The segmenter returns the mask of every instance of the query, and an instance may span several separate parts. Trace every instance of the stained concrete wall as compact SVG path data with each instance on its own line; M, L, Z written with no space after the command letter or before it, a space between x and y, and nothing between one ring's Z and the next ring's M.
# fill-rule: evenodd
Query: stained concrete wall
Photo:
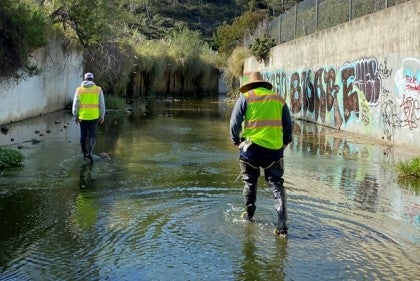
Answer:
M0 124L5 124L52 112L63 109L67 103L71 101L73 97L75 89L80 84L82 76L82 54L74 51L70 51L65 52L59 42L51 40L46 47L38 50L33 54L33 58L42 70L42 74L38 76L30 77L17 83L11 80L0 84Z
M317 33L276 46L271 51L269 62L260 64L252 57L245 61L244 72L257 70L262 72L265 78L273 84L275 90L286 99L294 118L306 120L328 126L408 146L420 146L420 0L415 0L374 13Z

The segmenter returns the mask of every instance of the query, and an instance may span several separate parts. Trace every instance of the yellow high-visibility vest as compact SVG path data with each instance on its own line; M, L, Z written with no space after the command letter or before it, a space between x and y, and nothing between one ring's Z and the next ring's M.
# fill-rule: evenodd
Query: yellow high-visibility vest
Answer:
M282 112L285 102L281 96L274 92L265 88L261 87L247 92L244 95L247 106L244 120L242 138L249 138L253 143L269 149L279 149L283 147L283 135Z
M102 89L98 86L94 85L90 87L78 87L77 92L79 103L78 118L81 120L91 120L98 119L100 115L99 106L99 96Z

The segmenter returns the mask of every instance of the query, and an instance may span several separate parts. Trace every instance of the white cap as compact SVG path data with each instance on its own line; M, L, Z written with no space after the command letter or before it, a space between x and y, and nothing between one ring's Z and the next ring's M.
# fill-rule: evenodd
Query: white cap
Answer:
M93 80L94 78L93 74L89 72L87 72L84 76L84 80Z

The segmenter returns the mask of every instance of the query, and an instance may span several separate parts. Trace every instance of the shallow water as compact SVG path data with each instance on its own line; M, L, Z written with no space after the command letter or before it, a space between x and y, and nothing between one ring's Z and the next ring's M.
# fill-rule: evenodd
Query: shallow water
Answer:
M108 160L99 158L91 168L82 160L78 140L79 132L69 113L64 111L8 125L9 133L0 135L0 145L19 147L26 157L23 167L0 175L0 280L415 280L420 268L420 197L415 188L399 185L393 166L400 159L412 157L415 152L386 146L372 140L299 121L294 124L294 141L285 152L285 183L288 194L289 236L287 240L274 236L275 214L271 194L261 179L257 202L256 223L246 223L239 218L242 211L242 183L237 178L239 171L237 150L229 142L228 123L231 108L218 99L205 99L200 101L164 102L150 105L146 114L136 110L128 112L109 112L104 125L99 127L96 153L105 152L111 156Z

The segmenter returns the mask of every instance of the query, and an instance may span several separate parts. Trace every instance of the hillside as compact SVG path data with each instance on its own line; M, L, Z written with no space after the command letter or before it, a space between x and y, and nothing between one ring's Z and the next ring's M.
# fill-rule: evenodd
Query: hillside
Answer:
M235 0L187 0L183 1L169 0L156 0L140 5L135 5L132 7L133 13L136 15L131 25L135 27L148 38L154 39L164 37L166 30L175 27L187 26L190 30L198 30L202 34L204 38L209 39L213 34L217 27L225 22L230 23L236 17L240 16L244 10L237 4Z

